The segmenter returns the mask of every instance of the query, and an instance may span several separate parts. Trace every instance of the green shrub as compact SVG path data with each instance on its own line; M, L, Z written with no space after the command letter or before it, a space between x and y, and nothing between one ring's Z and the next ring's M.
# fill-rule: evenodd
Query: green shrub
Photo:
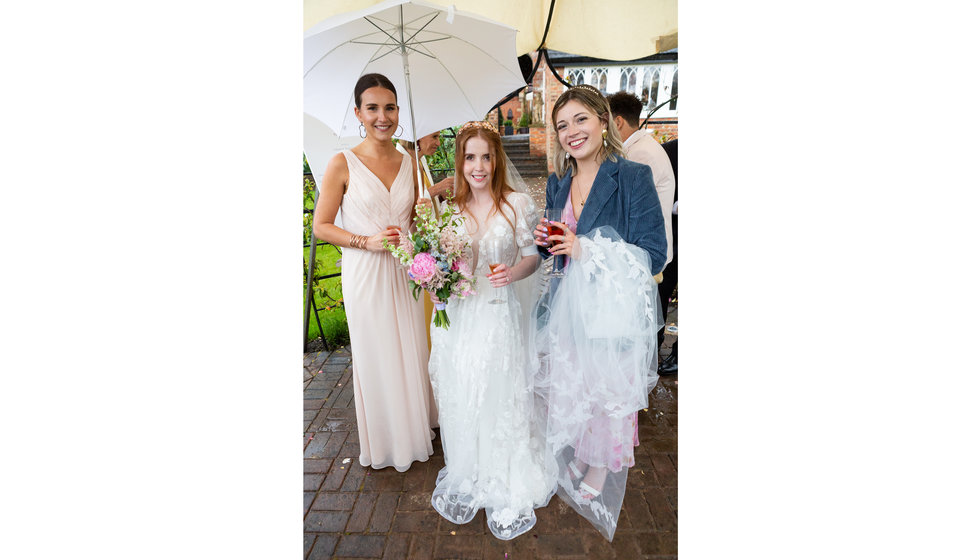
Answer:
M453 135L444 134L441 138L440 146L434 155L428 156L427 161L435 176L437 170L444 172L450 175L454 173L455 163L455 136L458 132L461 126L452 127Z
M320 325L322 324L328 348L333 348L350 343L343 303L340 275L329 278L321 278L315 281L312 292L314 306L325 309L319 312ZM314 264L314 278L340 273L340 267L336 266L340 258L339 248L332 245L323 244L317 246L316 257ZM315 183L308 177L304 177L304 245L309 243L312 230L312 212L314 205ZM309 247L303 247L303 300L305 304L309 261ZM320 330L315 315L311 308L307 340L313 340L320 336Z

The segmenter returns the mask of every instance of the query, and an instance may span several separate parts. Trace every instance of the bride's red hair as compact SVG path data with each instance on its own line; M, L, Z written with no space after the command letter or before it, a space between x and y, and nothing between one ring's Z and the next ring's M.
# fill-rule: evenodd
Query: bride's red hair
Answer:
M490 184L490 193L493 203L493 212L501 213L513 229L515 224L502 212L502 204L506 204L514 212L513 208L506 198L508 194L516 191L506 181L506 167L502 143L499 133L490 124L483 121L474 121L463 126L457 135L455 147L455 170L454 199L461 213L465 210L471 194L470 186L463 176L463 167L466 142L472 138L479 137L486 141L489 147L492 167L492 176Z

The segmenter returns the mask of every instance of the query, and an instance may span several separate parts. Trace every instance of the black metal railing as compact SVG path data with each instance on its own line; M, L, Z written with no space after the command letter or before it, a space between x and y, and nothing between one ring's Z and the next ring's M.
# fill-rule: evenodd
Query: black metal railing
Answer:
M304 242L304 254L308 251L309 261L307 266L306 289L304 308L304 320L303 335L304 347L308 341L311 310L317 324L325 350L328 345L318 312L343 306L342 292L339 297L334 297L327 288L326 295L329 302L321 307L317 305L313 289L314 285L323 280L341 276L340 271L327 274L315 274L316 254L317 247L333 245L325 241L317 240L311 229L309 241ZM304 208L304 214L312 214L314 210ZM314 199L314 209L319 192L315 190Z

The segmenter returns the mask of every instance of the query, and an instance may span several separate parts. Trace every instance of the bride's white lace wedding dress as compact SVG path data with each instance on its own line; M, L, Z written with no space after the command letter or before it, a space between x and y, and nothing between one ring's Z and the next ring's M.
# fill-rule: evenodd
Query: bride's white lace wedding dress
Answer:
M533 200L527 194L514 192L507 197L514 210L503 205L504 215L496 214L483 223L467 215L458 232L471 242L471 252L466 256L477 280L476 295L449 302L446 310L451 322L448 330L433 328L429 371L439 413L439 421L446 466L439 472L431 505L450 522L464 524L472 520L480 508L485 509L489 528L496 538L510 540L530 530L537 520L533 509L547 504L554 492L555 476L547 471L544 441L532 428L533 374L528 371L527 327L537 275L499 289L506 303L491 304L495 292L488 280L488 240L495 236L506 238L504 262L513 267L524 256L538 254L531 235L538 218Z

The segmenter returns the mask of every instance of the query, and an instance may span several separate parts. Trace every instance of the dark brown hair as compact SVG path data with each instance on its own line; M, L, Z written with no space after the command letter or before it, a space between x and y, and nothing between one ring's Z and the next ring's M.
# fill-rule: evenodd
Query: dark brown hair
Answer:
M394 95L397 104L397 93L394 86L390 80L382 74L376 73L369 73L360 77L357 82L354 89L354 95L355 105L360 108L361 104L361 97L364 91L372 87L381 87L390 90Z
M639 128L639 119L643 106L641 101L634 95L627 92L621 91L606 97L613 117L620 116L633 128Z

